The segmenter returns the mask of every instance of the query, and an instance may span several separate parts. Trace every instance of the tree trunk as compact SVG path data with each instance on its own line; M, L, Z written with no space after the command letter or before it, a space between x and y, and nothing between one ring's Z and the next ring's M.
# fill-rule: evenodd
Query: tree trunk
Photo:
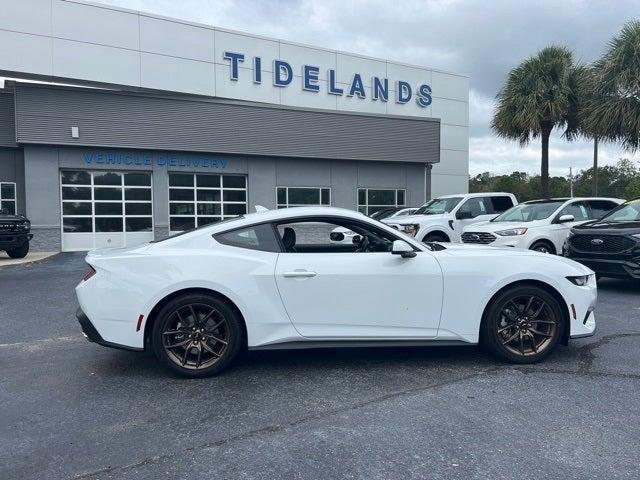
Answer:
M550 197L549 186L549 139L552 128L553 127L547 124L543 124L542 127L541 138L542 142L541 161L541 197L546 199Z
M594 137L593 161L592 196L598 196L598 137Z

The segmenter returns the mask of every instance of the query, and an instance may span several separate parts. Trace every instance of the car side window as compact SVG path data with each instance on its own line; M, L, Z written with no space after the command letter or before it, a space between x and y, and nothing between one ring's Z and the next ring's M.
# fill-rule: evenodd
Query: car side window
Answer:
M599 219L618 205L614 202L606 200L591 200L587 202L590 208L590 219Z
M270 224L262 224L220 233L214 235L215 240L222 244L241 248L271 252L280 252L281 249L272 227Z
M565 215L574 215L574 221L581 221L589 219L589 213L587 205L583 202L575 202L564 207L559 214L559 217Z
M397 238L388 232L359 222L353 222L348 219L324 220L306 219L277 225L277 230L285 252L290 253L358 253L385 252L391 251L393 242Z
M491 196L490 199L493 210L493 213L501 213L513 207L514 205L512 199L508 196Z
M469 218L474 218L481 215L485 215L490 213L487 207L487 199L483 197L475 197L469 199L463 203L458 212L470 213L471 217Z

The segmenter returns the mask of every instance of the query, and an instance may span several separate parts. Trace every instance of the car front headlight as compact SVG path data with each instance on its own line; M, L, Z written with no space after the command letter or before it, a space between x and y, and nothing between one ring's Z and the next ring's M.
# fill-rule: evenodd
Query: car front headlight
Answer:
M407 225L401 225L400 227L403 232L410 236L415 237L415 236L418 232L420 227L418 224L411 224Z
M520 227L522 228L516 228L499 231L495 232L497 234L503 236L511 236L524 235L527 231L528 229L524 227Z
M578 286L585 286L589 284L593 281L595 281L595 275L593 274L588 274L590 275L574 276L568 276L566 277L569 281Z

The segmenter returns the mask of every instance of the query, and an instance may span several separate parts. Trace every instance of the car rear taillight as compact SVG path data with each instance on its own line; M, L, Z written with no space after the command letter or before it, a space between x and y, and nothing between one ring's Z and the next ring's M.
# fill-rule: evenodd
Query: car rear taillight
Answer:
M83 281L86 281L96 274L96 270L91 266L89 266L89 270L86 271L83 276Z

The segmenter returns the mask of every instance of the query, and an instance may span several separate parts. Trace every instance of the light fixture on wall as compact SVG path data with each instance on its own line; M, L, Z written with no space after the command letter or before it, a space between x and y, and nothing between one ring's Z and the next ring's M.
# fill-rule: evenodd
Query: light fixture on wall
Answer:
M79 137L79 127L77 126L72 126L71 129L71 137L75 139L78 139Z

